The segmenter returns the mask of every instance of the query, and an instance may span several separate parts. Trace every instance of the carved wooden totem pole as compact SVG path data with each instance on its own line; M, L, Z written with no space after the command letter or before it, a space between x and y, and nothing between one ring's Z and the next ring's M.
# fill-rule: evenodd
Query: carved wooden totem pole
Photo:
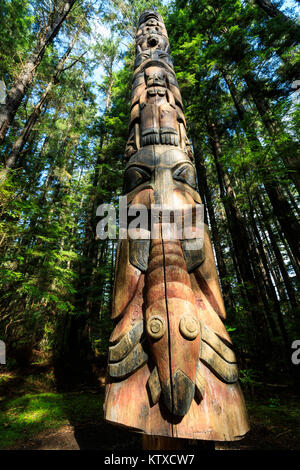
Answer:
M112 317L116 323L110 339L109 358L104 411L106 420L149 435L217 441L229 441L241 438L249 429L243 397L238 381L238 369L230 338L223 323L225 312L209 234L206 226L203 236L187 239L165 235L163 229L163 217L159 216L154 224L149 224L148 231L141 231L140 239L122 239L119 244L117 259ZM142 204L149 209L154 205L179 209L187 204L194 208L202 203L197 190L192 150L187 135L181 97L169 52L168 36L161 16L155 11L146 11L141 15L136 40L136 58L133 79L129 138L125 151L126 163L124 192L127 197L128 211L133 204ZM150 235L154 229L159 235L154 238ZM192 218L192 230L197 234L198 227L194 227Z

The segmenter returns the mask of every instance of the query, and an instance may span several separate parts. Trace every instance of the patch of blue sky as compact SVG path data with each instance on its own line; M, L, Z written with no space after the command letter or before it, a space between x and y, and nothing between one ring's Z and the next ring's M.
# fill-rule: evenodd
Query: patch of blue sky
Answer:
M94 69L91 77L93 85L92 84L93 91L96 95L96 101L98 105L98 115L103 114L105 105L106 98L104 94L100 90L98 86L102 84L105 77L105 71L103 66L100 61L96 65ZM111 28L103 23L100 18L94 18L91 22L91 28L92 32L90 36L90 44L91 48L98 43L100 44L102 39L108 39L112 37L112 33ZM129 39L125 37L120 40L120 49L121 53L125 54L128 49ZM124 61L121 59L116 63L113 71L115 72L119 70L123 67ZM93 55L88 53L86 57L92 59Z

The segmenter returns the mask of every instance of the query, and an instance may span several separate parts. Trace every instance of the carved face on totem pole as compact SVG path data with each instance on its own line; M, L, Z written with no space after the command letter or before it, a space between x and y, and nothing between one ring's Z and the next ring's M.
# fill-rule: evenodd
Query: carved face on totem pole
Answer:
M164 208L182 214L188 205L191 214L189 227L194 236L186 238L184 232L170 232L170 219L165 223L162 211L141 232L140 237L120 240L118 250L112 316L115 326L110 339L108 373L104 410L106 420L150 435L209 440L232 440L240 438L249 430L242 392L238 383L238 370L232 344L223 322L225 313L215 262L207 227L202 231L194 222L194 215L202 203L197 188L192 149L187 137L181 97L170 57L167 33L161 15L150 10L141 15L136 40L136 56L131 105L129 137L125 151L127 163L124 178L124 193L127 197L128 212L138 204L150 210L154 207Z

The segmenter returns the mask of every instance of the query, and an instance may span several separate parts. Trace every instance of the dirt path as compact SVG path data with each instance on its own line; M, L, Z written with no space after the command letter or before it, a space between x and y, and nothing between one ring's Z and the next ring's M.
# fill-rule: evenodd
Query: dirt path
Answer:
M82 450L133 451L141 449L141 439L140 435L126 431L110 425L104 422L97 423L82 424L78 426L67 425L62 427L55 431L48 432L44 432L32 439L14 446L14 450ZM253 425L251 430L247 436L242 440L229 443L216 443L216 450L300 450L300 443L296 441L288 434L279 434L273 433L265 428L258 425ZM188 445L189 450L197 450L197 445Z
M4 400L10 403L16 414L8 414L4 421L4 425L15 435L12 446L6 448L17 450L74 450L131 451L142 450L141 435L129 431L105 422L101 416L105 377L101 371L97 374L98 382L96 386L81 386L77 389L71 387L66 391L57 393L56 384L56 376L50 365L34 367L24 373L12 372L3 374L2 393L4 408ZM251 429L247 436L242 440L230 443L216 443L215 447L219 450L300 450L299 428L300 420L300 413L297 396L285 389L269 390L265 387L256 391L256 396L261 399L254 401L253 395L248 404ZM44 411L46 417L50 415L58 427L47 430L47 420L42 428L46 430L36 434L27 432L27 426L25 420L22 427L16 421L16 417L26 410L33 415L37 411ZM186 450L193 451L202 450L199 441L187 441ZM31 393L35 396L36 402L32 403ZM22 400L16 404L15 399ZM31 425L31 432L35 428ZM44 396L46 391L49 395Z
M45 431L33 438L17 444L13 447L13 450L116 450L135 450L141 447L141 439L139 435L134 433L129 432L113 426L103 421L98 423L91 423L76 425L66 425L54 431Z

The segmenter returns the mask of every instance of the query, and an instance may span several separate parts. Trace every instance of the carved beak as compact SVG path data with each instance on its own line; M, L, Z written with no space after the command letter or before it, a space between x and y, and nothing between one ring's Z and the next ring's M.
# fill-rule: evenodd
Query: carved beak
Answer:
M186 415L190 407L195 394L195 385L191 379L183 372L179 368L171 378L166 385L162 387L162 391L165 404L172 415L178 416L182 416Z

